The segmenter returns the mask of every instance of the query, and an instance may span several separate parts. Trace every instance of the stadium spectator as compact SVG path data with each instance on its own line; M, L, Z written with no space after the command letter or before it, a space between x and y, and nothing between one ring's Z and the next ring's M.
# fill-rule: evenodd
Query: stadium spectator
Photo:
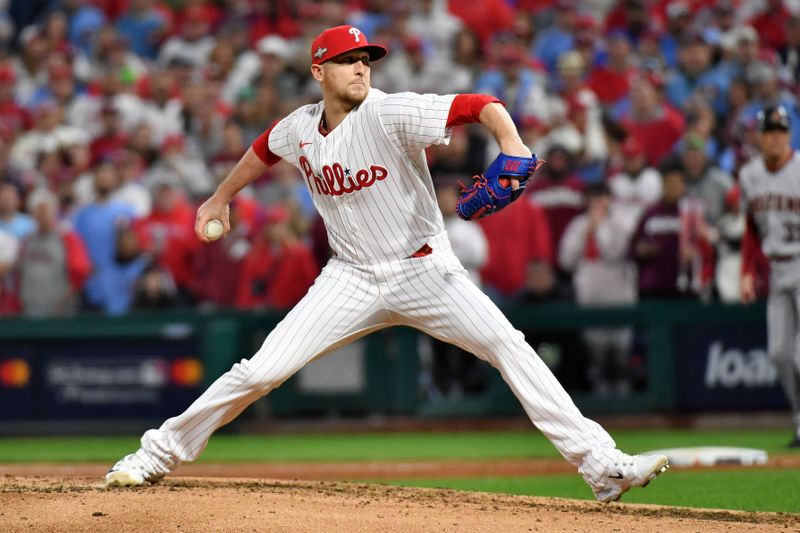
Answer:
M698 96L705 99L713 106L716 113L722 116L726 111L728 87L731 79L725 70L712 68L713 48L700 31L691 31L681 37L678 53L678 68L667 78L664 89L665 94L671 105L677 109L683 109L693 96Z
M179 33L169 38L160 46L158 54L158 63L163 66L167 66L172 60L179 58L186 61L193 67L201 67L207 64L209 56L215 45L215 38L209 34L210 22L208 14L202 5L190 5L184 10Z
M252 229L243 218L239 199L231 205L231 231L225 238L206 245L198 246L194 258L192 268L194 282L193 293L199 307L208 309L231 308L237 305L238 296L247 282L244 276L243 267L252 247L250 236ZM197 242L196 237L193 242Z
M800 109L796 102L796 97L784 89L781 84L778 65L767 61L760 60L751 63L746 67L745 76L752 89L752 98L742 111L743 118L748 121L753 121L760 110L767 107L780 105L786 108L793 123L800 123ZM792 147L800 150L800 128L795 128L791 136Z
M620 124L645 148L648 164L656 166L670 151L681 135L685 126L683 117L668 104L664 100L662 92L663 80L658 74L651 73L637 76L632 81L630 96L630 108L620 116Z
M112 199L129 205L133 208L135 219L147 217L151 213L153 201L153 195L140 181L144 171L144 163L141 157L136 153L126 149L122 149L114 154L111 159L118 167L120 179L120 186L113 192Z
M682 224L679 203L685 197L686 180L682 167L679 161L669 157L659 168L663 181L663 194L660 201L646 210L630 243L629 254L638 268L638 294L641 299L658 298L681 298L690 294L689 287L679 285L679 277L685 266L693 261L693 256L680 257L681 248L680 244Z
M20 309L14 272L14 268L16 264L19 246L19 240L12 234L4 230L0 229L0 316L17 314Z
M32 233L35 229L35 222L32 217L26 214L21 211L22 201L21 191L19 186L11 182L0 182L0 230L11 235L16 239L20 241Z
M486 264L488 257L488 243L481 226L476 223L462 220L458 217L455 208L459 195L459 186L450 180L438 176L436 180L436 197L445 222L445 226L453 251L469 274L470 278L476 285L481 286L481 280L480 269ZM506 226L510 229L516 226Z
M112 101L106 101L100 109L99 117L100 119L100 130L97 136L90 143L91 162L96 165L99 161L112 158L118 152L124 148L128 141L128 136L122 129L121 118L116 104Z
M119 16L116 22L117 29L120 33L130 44L131 50L138 55L148 60L155 60L158 54L160 44L168 29L168 21L163 12L156 9L153 0L129 0L127 10Z
M718 238L716 244L716 252L717 258L715 272L715 287L720 300L726 303L737 303L741 301L740 286L741 258L741 249L745 228L745 218L740 203L740 191L737 183L725 196L725 212L717 223L716 227Z
M599 102L603 107L610 108L626 96L630 88L630 80L637 70L628 37L622 30L615 30L607 36L607 53L604 61L592 66L587 78L587 85L597 96Z
M635 137L627 137L621 146L622 166L620 170L609 177L608 182L617 209L625 212L627 222L635 228L644 210L660 200L662 193L662 178L656 169L647 165L644 149Z
M555 144L544 155L547 164L537 171L537 178L527 186L529 199L543 209L548 222L551 246L554 251L559 249L561 238L567 226L575 216L581 213L584 207L583 194L584 184L574 172L574 157L568 150L561 146Z
M122 263L118 261L119 244L124 230L129 226L135 214L132 206L112 200L112 195L119 185L117 168L111 162L103 162L94 169L94 186L95 200L77 211L74 218L74 228L86 245L93 267L93 274L87 281L85 288L85 304L88 308L100 310L109 314L124 314L132 304L133 284L146 265L143 260L135 260Z
M787 42L785 23L792 15L784 4L784 0L764 0L762 11L754 16L750 22L756 31L764 40L763 45L774 50L778 50L784 47Z
M153 190L158 182L165 180L171 180L191 199L199 198L210 193L214 185L210 174L202 158L193 155L188 148L186 139L179 134L166 136L163 140L159 159L153 164L148 173L143 179L144 184Z
M451 59L450 55L452 43L464 25L461 20L448 11L447 0L422 0L411 4L411 12L408 24L408 32L414 36L424 36L432 48L434 60L443 59Z
M506 102L507 109L517 124L524 116L536 116L545 120L549 117L545 89L546 78L540 73L535 72L526 64L524 52L519 44L513 41L498 44L496 63L483 70L476 81L476 92L492 95Z
M261 308L280 309L288 309L297 303L305 294L319 273L319 269L309 247L297 239L290 226L290 211L283 205L277 204L268 208L264 214L256 233L252 249L244 256L241 271L241 280L236 297L236 306L245 309Z
M85 245L79 236L73 231L62 228L59 223L59 198L52 192L46 189L37 189L30 193L27 201L28 209L36 221L36 230L22 241L18 262L19 296L23 315L33 317L71 316L75 314L78 308L80 292L90 273L92 266Z
M150 184L153 196L151 213L146 217L135 221L133 226L136 231L143 246L152 257L155 265L172 277L173 282L183 300L190 300L190 294L195 282L194 259L199 247L194 231L194 208L188 202L177 180L167 175Z
M710 161L706 153L706 142L704 138L692 132L682 139L680 157L686 180L686 193L687 197L699 199L703 205L706 220L714 226L725 211L725 196L733 185L733 178Z
M542 62L548 71L555 72L558 60L561 55L573 49L575 44L574 32L577 13L573 2L565 0L559 0L552 6L553 22L538 33L534 42L533 55Z
M585 191L587 211L572 220L566 230L560 244L558 259L561 268L571 273L576 303L582 306L612 305L631 305L635 303L637 292L635 271L628 257L628 247L632 229L626 218L626 212L614 209L612 192L604 182L587 186ZM587 375L596 393L627 395L631 388L629 373L629 361L633 340L633 329L628 327L606 328L594 327L583 330L582 334L589 356Z
M19 35L20 54L11 57L11 65L15 72L15 98L18 103L25 103L29 101L37 87L46 82L46 63L51 51L47 41L38 26L32 25L24 28Z
M450 0L447 2L449 11L458 18L475 33L482 45L486 45L494 34L511 29L515 16L512 7L506 2L502 0L476 0L469 2L462 2Z
M13 68L9 65L0 63L0 122L7 131L4 136L13 137L31 127L31 119L27 110L23 107L19 105L15 99L14 91L16 79L16 75Z
M17 137L9 156L11 165L21 172L30 172L35 169L39 154L43 151L66 150L75 145L88 145L90 140L86 130L62 123L62 110L53 100L44 100L37 104L33 110L34 128Z
M157 310L174 308L180 304L177 288L170 273L154 265L149 265L142 273L136 283L133 308L139 310Z
M489 243L488 258L480 273L485 291L494 299L500 301L519 299L528 287L528 266L534 263L542 263L552 268L554 260L554 252L548 218L543 208L531 200L527 202L517 202L493 216L480 219L479 223L481 228L486 235Z

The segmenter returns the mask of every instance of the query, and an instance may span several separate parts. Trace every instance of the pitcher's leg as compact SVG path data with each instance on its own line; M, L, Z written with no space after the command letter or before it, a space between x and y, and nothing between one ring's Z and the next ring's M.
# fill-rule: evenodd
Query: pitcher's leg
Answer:
M404 308L400 311L409 325L422 330L437 338L456 345L487 361L498 369L517 397L531 420L551 441L563 456L574 464L579 465L590 451L605 448L614 448L615 443L608 433L597 423L584 417L550 370L525 340L523 334L514 328L494 303L464 275L458 272L439 272L437 265L426 269L419 265L415 283L409 283L397 294L398 304Z
M321 355L385 325L385 312L380 309L377 291L365 275L351 269L340 268L329 264L303 299L287 315L268 336L259 350L251 359L241 361L220 377L194 402L181 414L165 421L160 428L148 431L142 438L142 449L171 470L182 461L190 461L197 458L215 430L233 419L255 400L265 395L313 359Z

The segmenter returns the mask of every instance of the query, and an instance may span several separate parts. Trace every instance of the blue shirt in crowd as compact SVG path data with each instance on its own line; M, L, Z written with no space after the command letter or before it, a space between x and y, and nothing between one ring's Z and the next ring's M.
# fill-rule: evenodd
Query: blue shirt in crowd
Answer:
M9 221L0 220L0 231L4 231L11 234L20 241L36 230L36 221L30 216L22 213L18 213Z

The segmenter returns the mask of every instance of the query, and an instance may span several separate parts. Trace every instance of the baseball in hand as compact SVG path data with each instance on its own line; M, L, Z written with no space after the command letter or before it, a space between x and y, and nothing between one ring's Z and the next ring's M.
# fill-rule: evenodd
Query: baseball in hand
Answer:
M217 219L211 219L204 225L203 232L206 237L210 240L217 240L223 235L224 229L223 223Z

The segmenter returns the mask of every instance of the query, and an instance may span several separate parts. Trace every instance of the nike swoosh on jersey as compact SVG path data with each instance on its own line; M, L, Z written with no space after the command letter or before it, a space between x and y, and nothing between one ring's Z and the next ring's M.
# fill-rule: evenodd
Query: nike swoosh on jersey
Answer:
M312 144L312 142L302 142L302 140L299 144L299 147L302 149L304 146Z

